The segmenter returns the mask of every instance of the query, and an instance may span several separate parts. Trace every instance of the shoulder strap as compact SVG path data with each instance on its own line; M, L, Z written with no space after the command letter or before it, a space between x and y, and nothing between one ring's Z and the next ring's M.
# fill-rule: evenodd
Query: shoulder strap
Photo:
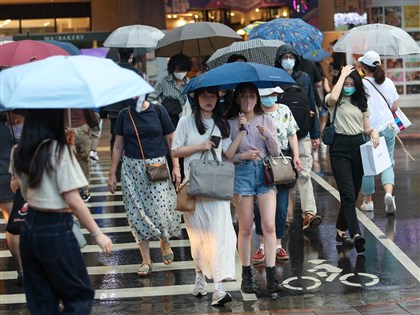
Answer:
M331 124L334 124L335 118L336 118L337 106L338 108L337 101L335 105L334 104L335 108L334 106L333 118Z
M131 109L129 106L128 111L129 115L133 125L137 138L141 153L145 168L146 168L146 165L145 158L143 150L140 139L137 128L135 124L134 120L131 113Z
M362 79L370 83L375 89L382 97L387 105L387 106L390 110L392 113L392 111L391 107L393 106L390 107L385 97L379 90L371 81L367 79Z

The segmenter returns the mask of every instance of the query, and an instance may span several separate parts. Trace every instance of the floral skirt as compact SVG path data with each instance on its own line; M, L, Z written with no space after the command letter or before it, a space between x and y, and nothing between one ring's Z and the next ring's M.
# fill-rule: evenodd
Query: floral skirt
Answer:
M181 214L175 210L176 204L176 193L171 178L165 181L151 182L148 179L145 170L143 160L124 157L121 172L121 180L123 197L127 218L133 234L138 242L144 240L162 238L167 240L171 237L179 237L181 232ZM147 164L167 162L165 157L160 157L146 160Z

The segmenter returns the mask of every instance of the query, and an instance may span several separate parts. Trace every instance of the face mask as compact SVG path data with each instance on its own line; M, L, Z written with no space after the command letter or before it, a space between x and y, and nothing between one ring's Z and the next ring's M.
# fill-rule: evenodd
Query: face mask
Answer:
M187 72L175 72L173 73L175 77L175 78L179 80L183 80L187 74Z
M343 95L348 96L350 96L355 93L356 89L355 87L344 87L343 90Z
M21 136L23 128L23 122L22 124L14 125L11 126L11 127L13 131L14 136L16 140L17 141L21 139Z
M246 113L253 111L256 104L255 105L255 100L243 100L244 101L241 101L240 109L241 107L241 112Z
M140 113L141 112L143 103L145 99L145 95L140 95L137 100L136 105L136 109L135 107L136 112Z
M288 71L292 69L295 65L295 60L293 59L285 59L281 61L282 66L284 70Z
M270 108L275 104L277 100L277 96L269 96L267 97L261 97L261 101L263 106L269 108Z

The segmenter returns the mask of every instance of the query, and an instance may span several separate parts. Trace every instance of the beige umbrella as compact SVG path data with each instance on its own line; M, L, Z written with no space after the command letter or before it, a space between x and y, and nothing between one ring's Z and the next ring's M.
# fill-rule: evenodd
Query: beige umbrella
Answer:
M190 23L174 29L167 33L165 35L159 42L156 48L155 55L158 57L170 57L178 53L182 53L190 57L206 56L210 55L220 48L226 47L234 42L243 40L241 36L237 34L234 30L220 23L212 22L199 22L195 23Z

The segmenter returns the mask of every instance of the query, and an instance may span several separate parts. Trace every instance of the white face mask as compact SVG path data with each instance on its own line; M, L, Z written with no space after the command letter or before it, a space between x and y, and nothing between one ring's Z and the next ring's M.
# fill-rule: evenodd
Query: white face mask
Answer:
M136 105L136 109L135 107L136 112L140 113L141 112L143 103L145 99L145 95L140 95L137 100Z
M183 80L187 74L187 72L175 72L173 73L175 77L175 78L179 80Z
M288 71L292 69L295 65L295 59L285 59L281 61L282 66L284 70Z
M15 140L18 141L21 139L21 135L23 130L23 122L22 124L12 125L11 127Z

